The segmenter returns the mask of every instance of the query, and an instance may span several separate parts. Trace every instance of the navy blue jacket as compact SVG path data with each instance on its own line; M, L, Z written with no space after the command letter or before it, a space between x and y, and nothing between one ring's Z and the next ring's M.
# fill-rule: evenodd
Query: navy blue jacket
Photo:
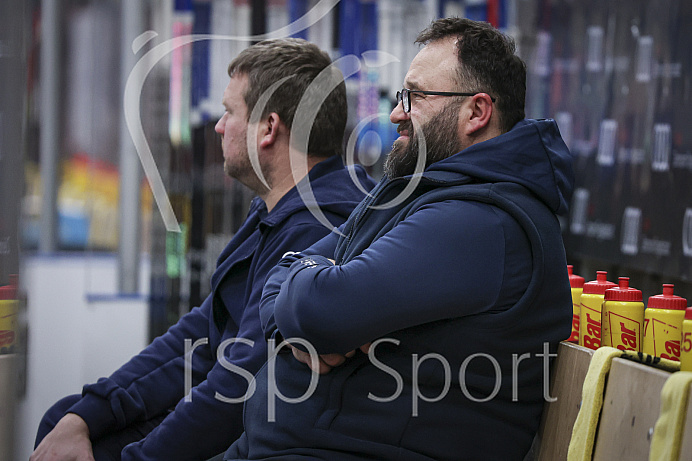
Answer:
M68 411L79 415L87 422L92 439L123 428L132 422L147 419L175 408L158 427L140 442L128 445L122 452L122 460L173 460L206 459L223 451L242 433L242 401L253 375L267 359L267 350L258 314L258 305L267 273L280 259L285 252L305 249L332 231L320 223L306 206L297 189L293 187L268 214L264 201L257 198L252 202L247 219L220 255L211 281L212 291L202 304L184 316L170 329L108 378L102 378L95 384L84 386L82 399ZM333 225L341 225L364 195L352 181L340 158L332 157L313 167L308 177L318 208ZM354 172L366 189L375 185L359 166ZM186 385L185 366L186 339L191 362ZM229 399L238 399L240 403L229 403ZM185 397L186 386L192 391Z
M369 355L359 353L320 378L282 349L256 375L257 390L245 405L245 434L227 451L226 459L421 460L521 460L531 445L548 392L549 356L570 333L571 299L564 249L557 214L566 212L573 183L571 157L553 121L524 120L504 135L472 146L428 167L411 193L403 193L414 177L382 181L345 223L342 236L329 236L301 254L286 256L269 275L259 310L265 333L278 342L282 338L302 338L302 349L344 354L374 340Z

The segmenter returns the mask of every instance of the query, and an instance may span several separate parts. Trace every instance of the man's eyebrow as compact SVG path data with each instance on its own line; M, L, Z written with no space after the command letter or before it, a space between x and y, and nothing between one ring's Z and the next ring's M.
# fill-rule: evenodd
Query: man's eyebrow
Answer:
M414 81L407 81L409 82L404 82L406 88L410 90L420 90L420 86Z

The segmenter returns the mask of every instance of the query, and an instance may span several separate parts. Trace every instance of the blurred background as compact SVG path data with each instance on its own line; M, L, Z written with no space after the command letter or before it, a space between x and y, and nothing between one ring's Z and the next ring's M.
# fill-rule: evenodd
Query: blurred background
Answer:
M3 0L0 11L0 460L29 459L38 422L44 411L60 397L81 391L81 386L111 372L206 297L217 256L243 220L253 194L223 173L220 140L212 128L223 111L221 97L228 80L227 65L239 51L263 36L297 36L315 42L335 59L353 54L362 60L360 71L348 77L349 121L347 129L348 161L361 163L377 178L396 133L388 118L409 63L418 50L412 40L434 18L455 15L488 21L516 39L519 53L528 64L527 117L555 119L575 158L577 182L570 213L561 223L570 264L589 281L597 270L608 270L610 281L624 275L647 297L661 292L662 283L675 283L675 293L692 300L692 38L692 2L685 0L147 0Z

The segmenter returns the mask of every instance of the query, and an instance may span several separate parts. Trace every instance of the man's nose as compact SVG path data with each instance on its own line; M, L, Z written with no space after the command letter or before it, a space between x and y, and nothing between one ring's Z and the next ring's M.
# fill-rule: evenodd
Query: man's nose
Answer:
M403 107L403 102L399 102L393 109L390 115L390 121L394 124L398 124L405 120L409 119L410 115L404 112Z
M218 120L215 126L215 132L216 132L221 135L223 135L224 127L223 129L225 115Z

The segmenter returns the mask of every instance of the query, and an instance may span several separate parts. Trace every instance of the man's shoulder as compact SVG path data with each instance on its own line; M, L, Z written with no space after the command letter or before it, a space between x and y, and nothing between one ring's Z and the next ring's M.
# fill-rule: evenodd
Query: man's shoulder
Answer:
M328 234L333 228L341 226L346 219L339 214L332 213L327 210L322 210L323 218L318 218L312 209L307 208L295 209L273 228L279 233L308 234Z
M367 175L362 167L356 166L350 171L340 163L327 168L319 164L321 168L313 172L297 186L292 189L283 197L265 220L266 225L283 226L297 224L309 224L322 225L329 228L340 226L374 186L374 181ZM334 163L333 160L326 160L325 163Z
M375 180L368 175L366 171L361 165L355 164L346 166L338 155L322 161L313 168L307 178L316 200L320 204L337 201L360 202L375 185ZM304 184L299 189L304 190L309 188Z
M519 184L510 182L485 182L479 183L462 184L446 187L437 188L421 195L417 201L424 203L436 202L448 200L472 201L485 202L493 205L502 206L511 203L531 201L530 202L538 201L538 198L534 195L525 187Z

